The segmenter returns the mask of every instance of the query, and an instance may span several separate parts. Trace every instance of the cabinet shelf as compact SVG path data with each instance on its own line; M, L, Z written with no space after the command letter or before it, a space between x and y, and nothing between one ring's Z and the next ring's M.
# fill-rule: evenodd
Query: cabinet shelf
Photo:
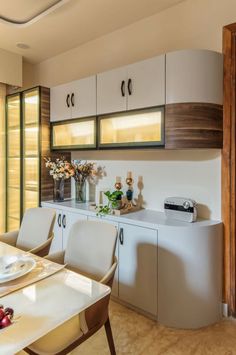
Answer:
M19 221L19 218L12 215L8 215L9 218L15 220L15 221Z
M8 185L8 189L20 190L20 186Z
M39 158L39 154L34 154L30 155L24 154L24 159L27 159L25 160L30 159L38 159Z

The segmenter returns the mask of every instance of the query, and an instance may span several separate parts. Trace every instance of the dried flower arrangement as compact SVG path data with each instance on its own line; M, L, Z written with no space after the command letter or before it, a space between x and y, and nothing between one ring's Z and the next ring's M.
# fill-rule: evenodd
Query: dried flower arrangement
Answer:
M68 179L74 175L74 170L72 167L71 163L64 159L64 157L58 158L54 161L52 161L50 157L46 157L44 158L46 167L49 169L49 173L53 178L55 180L64 179Z

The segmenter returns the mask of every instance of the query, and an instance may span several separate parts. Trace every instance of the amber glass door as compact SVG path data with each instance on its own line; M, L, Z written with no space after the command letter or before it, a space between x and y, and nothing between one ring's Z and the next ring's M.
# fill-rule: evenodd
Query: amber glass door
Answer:
M157 107L155 108L137 110L101 116L99 116L99 148L124 147L139 147L164 146L164 111L163 107Z
M27 208L37 207L39 204L39 163L40 159L39 140L39 88L23 92L23 160L23 213Z
M20 94L15 94L17 95L8 96L6 104L7 106L7 117L6 121L7 141L6 157L7 169L6 179L7 187L7 214L6 227L7 231L15 230L19 228L21 216L21 149L21 123Z
M76 119L64 121L56 122L52 123L51 128L51 136L52 140L51 142L51 146L53 150L73 149L92 149L96 148L96 117L90 117L88 118Z

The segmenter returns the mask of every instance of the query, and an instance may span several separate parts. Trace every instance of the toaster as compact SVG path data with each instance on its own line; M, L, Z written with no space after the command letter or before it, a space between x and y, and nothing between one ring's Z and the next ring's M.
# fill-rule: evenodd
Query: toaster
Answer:
M169 218L191 223L192 222L196 221L197 217L197 205L195 201L189 198L177 197L169 197L164 200L164 209L166 217Z

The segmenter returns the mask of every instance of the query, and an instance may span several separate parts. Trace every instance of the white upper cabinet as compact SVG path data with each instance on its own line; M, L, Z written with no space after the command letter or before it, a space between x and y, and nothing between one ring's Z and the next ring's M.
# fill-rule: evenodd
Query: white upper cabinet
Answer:
M127 106L126 88L127 70L126 66L116 69L102 73L97 75L97 113L102 114L114 112L125 111Z
M93 76L71 82L67 84L61 85L51 88L50 113L50 120L53 121L68 120L66 119L85 117L92 116L96 115L96 76Z
M166 104L176 103L197 102L219 104L223 104L223 57L221 53L205 50L180 50L182 51L171 52L166 54Z
M156 57L132 64L127 67L127 89L126 93L128 97L127 104L127 109L129 110L148 107L164 105L165 103L165 54L160 56Z
M63 120L67 119L71 117L71 104L70 97L71 87L71 83L61 85L54 87L50 89L50 121L54 121Z
M116 69L102 73L97 75L97 114L103 114L117 112L154 106L165 105L165 55L159 56Z
M86 78L72 82L71 84L71 88L72 114L72 118L78 118L82 117L95 116L96 114L96 76L93 76Z

